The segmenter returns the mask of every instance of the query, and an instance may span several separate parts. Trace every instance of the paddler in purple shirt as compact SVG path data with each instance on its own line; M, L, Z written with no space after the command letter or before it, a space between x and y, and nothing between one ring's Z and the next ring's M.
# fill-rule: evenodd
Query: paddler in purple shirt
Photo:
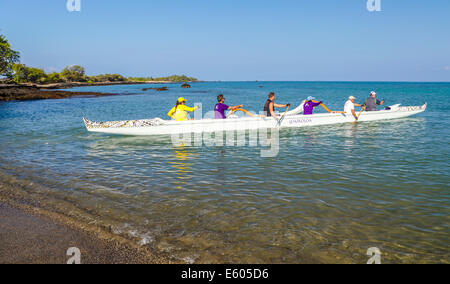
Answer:
M243 107L243 105L233 106L231 107L225 104L224 105L225 99L224 95L221 94L217 96L218 104L216 104L214 109L215 115L215 119L226 119L225 111L228 110L232 110L232 111Z
M307 99L307 102L304 103L304 115L312 115L313 113L313 109L323 103L321 102L323 101L318 102L314 102L312 101L316 99L310 95Z

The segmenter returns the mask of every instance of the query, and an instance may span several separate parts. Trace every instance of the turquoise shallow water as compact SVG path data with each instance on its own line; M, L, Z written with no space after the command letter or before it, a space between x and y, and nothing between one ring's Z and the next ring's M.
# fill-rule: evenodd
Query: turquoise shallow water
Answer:
M186 262L253 262L276 263L331 262L366 263L368 247L379 247L384 262L450 262L449 237L450 190L449 153L450 83L363 83L283 82L219 82L193 84L191 89L182 89L177 85L169 85L169 92L141 91L146 85L91 87L73 89L119 93L124 95L109 97L0 103L0 171L46 187L45 197L54 193L55 209L65 212L58 200L69 201L84 214L75 216L106 227L158 252ZM280 131L280 154L274 158L261 158L261 147L204 146L172 145L170 138L120 137L88 133L82 124L81 117L102 121L164 117L179 96L185 97L191 105L201 102L205 111L213 108L218 93L225 93L229 105L244 103L247 110L260 111L269 91L276 91L278 102L296 105L310 94L322 100L332 110L341 110L348 96L353 94L361 102L372 89L389 104L421 105L428 101L428 111L413 117L391 121L315 127ZM28 189L34 194L45 194L36 189Z

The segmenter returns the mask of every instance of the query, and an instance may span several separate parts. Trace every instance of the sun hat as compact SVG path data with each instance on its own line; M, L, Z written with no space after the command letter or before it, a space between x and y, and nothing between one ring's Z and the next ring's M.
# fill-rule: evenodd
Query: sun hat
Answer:
M307 99L307 101L311 101L315 99L315 97L309 96Z
M350 100L354 100L357 99L353 96L350 96L349 99Z
M376 95L376 92L372 91L371 91L370 95Z
M187 100L182 97L181 96L178 100L179 103L183 102L187 102L185 101Z

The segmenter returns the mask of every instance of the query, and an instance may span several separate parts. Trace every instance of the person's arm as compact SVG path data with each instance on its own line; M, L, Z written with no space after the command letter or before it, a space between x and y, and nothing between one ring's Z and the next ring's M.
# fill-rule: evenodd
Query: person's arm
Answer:
M242 103L241 105L233 106L228 108L228 110L234 111L235 110L243 107Z
M168 116L171 118L174 118L172 117L175 111L175 107L174 107L168 112Z
M355 110L353 109L351 110L353 115L355 118L356 119L358 119L358 115L357 117Z
M378 104L376 105L380 105L380 106L384 104L385 101L384 100L380 101L378 99L376 103Z
M184 105L182 109L184 111L192 112L198 109L200 107L196 106L192 108Z
M316 107L322 104L324 102L320 101L318 102L313 102L313 107Z
M286 104L282 105L278 104L274 104L274 107L281 108L289 106L291 104Z
M354 105L358 107L362 107L366 104L359 104L355 103Z

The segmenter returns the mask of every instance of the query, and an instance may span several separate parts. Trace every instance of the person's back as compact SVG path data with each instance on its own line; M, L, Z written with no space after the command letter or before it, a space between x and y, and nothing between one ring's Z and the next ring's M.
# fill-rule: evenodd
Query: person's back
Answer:
M374 98L370 97L366 99L365 103L366 107L366 111L377 111L377 100Z
M188 113L186 112L192 112L198 109L198 107L197 106L193 108L189 107L185 105L186 101L184 98L179 98L175 107L174 107L168 112L168 116L172 118L177 121L184 121L188 120Z
M269 95L268 99L265 104L264 107L264 112L267 117L272 117L277 118L277 114L275 112L275 107L279 108L286 107L290 107L290 104L281 105L275 103L275 93L271 92Z
M344 108L344 112L346 115L353 116L357 121L359 117L356 113L355 110L355 106L362 107L363 107L363 105L357 104L355 102L356 98L354 96L350 96L348 100L345 104Z
M191 108L190 108L184 105L179 105L179 106L172 108L169 114L172 113L172 115L168 115L174 119L174 120L179 121L184 121L188 120L188 116L187 111L192 111L195 109Z
M310 97L309 96L306 103L305 101L303 114L306 115L312 115L313 113L313 109L323 103L321 102L316 102L312 101L316 98Z
M238 109L243 107L243 105L229 106L225 104L225 98L223 94L219 94L217 97L218 103L214 106L215 119L226 119L225 111L228 110L235 111Z
M384 101L380 101L376 99L376 94L375 92L371 92L369 97L366 99L365 103L364 103L366 107L366 111L375 111L379 110L377 108L378 105L383 105Z
M230 108L229 106L223 103L217 103L215 106L214 111L215 115L215 119L226 119L225 112L227 110Z
M267 117L271 117L272 116L270 111L271 107L271 104L273 104L273 101L269 99L268 99L265 104L264 107L264 113ZM272 108L273 110L273 107Z
M355 107L354 103L354 99L350 99L345 103L344 110L344 111L346 114L353 115L353 114Z

